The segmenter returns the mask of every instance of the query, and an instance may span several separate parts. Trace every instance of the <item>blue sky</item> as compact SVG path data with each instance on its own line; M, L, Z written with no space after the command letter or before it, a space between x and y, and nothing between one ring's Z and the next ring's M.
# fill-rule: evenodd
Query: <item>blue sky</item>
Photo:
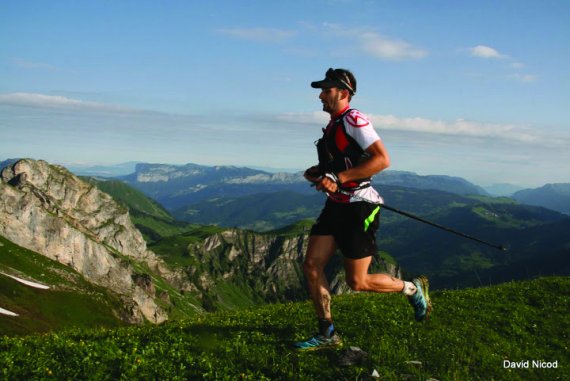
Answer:
M313 144L327 120L311 82L322 78L329 67L349 68L356 76L359 89L351 104L369 116L392 156L392 169L459 176L481 185L502 182L531 186L570 181L570 81L567 67L570 60L570 1L360 1L354 0L256 1L49 1L5 0L0 3L0 158L29 157L64 164L107 164L134 161L181 164L188 163L303 169L317 161Z

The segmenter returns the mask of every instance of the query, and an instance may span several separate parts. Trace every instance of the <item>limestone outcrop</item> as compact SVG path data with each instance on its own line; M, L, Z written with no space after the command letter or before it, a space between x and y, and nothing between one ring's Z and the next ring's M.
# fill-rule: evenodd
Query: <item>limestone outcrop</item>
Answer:
M167 267L154 253L148 250L141 234L130 221L128 210L118 204L108 195L59 166L51 165L46 162L25 159L3 169L1 174L0 189L0 234L17 244L71 267L80 273L90 282L108 288L121 296L129 313L128 320L137 323L145 320L160 323L168 318L167 313L156 303L155 288L142 285L135 264L146 267L152 271L168 275Z

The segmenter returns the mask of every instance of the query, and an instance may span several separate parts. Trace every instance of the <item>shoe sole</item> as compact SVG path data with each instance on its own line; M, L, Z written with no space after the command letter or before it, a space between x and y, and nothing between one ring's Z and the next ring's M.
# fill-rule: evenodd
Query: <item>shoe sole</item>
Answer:
M423 294L427 304L427 310L425 318L425 320L429 320L432 309L433 309L431 300L429 294L429 283L428 278L422 275L417 278L421 284Z
M342 347L342 342L339 338L339 341L335 343L325 344L320 345L316 346L303 348L295 347L296 350L302 352L316 351L329 349L333 349Z

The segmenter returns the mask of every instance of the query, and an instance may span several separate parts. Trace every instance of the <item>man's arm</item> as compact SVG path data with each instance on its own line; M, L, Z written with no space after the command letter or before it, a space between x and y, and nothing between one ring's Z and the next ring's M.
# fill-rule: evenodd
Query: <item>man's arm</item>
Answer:
M341 184L342 183L366 178L372 176L389 167L390 163L389 155L384 145L381 140L377 140L366 149L366 152L370 155L369 158L358 165L354 167L336 174ZM337 184L331 179L327 177L323 177L317 185L317 189L320 190L331 193L335 193L338 189Z

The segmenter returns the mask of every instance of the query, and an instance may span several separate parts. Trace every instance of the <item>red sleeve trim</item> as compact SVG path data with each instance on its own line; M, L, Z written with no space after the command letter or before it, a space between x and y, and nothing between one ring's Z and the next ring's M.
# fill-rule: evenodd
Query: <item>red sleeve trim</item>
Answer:
M370 121L362 114L357 110L352 110L351 112L347 114L345 118L346 122L353 127L357 128L361 128L369 125Z

